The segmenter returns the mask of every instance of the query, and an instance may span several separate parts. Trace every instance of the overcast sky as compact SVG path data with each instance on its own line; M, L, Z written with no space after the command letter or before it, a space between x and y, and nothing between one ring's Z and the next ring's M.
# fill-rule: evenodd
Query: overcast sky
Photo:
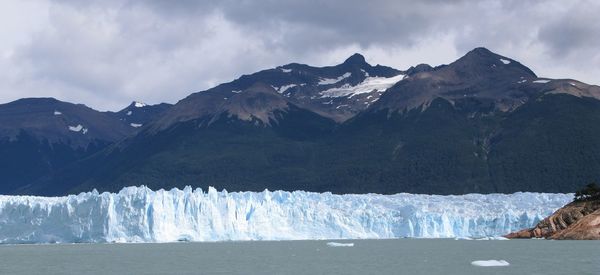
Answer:
M515 59L528 66L540 76L577 79L592 84L600 84L600 1L447 1L443 0L413 1L334 0L328 1L293 0L233 1L154 0L142 1L113 0L1 0L0 5L0 85L0 104L24 97L55 97L61 100L84 104L100 110L119 110L134 100L150 103L175 102L190 94L259 70L294 62L320 66L338 64L355 52L361 52L371 64L381 64L403 69L421 63L436 65L450 63L474 47L483 46L495 52Z

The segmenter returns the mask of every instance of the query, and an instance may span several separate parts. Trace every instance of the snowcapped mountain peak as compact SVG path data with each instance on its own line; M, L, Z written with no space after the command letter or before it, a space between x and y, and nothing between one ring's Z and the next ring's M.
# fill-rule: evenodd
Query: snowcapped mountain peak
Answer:
M135 101L131 104L136 107L139 108L147 106L148 105L142 102Z

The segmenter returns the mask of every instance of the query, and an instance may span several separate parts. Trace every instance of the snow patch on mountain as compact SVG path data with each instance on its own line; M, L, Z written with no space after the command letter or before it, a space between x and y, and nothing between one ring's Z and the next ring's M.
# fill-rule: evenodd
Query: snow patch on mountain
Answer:
M86 134L88 131L89 130L80 124L76 125L78 126L68 126L68 128L70 131L77 132L83 132L81 133Z
M284 85L280 87L271 86L277 91L277 92L281 94L288 90L289 89L297 86L299 85L294 84L290 84L288 85Z
M343 75L336 78L321 78L318 84L321 85L328 85L337 83L351 76L351 72L347 72L343 74Z
M130 126L136 128L142 127L143 125L144 124L134 123L130 123Z
M376 91L384 91L403 79L405 75L399 75L387 78L383 77L369 77L365 78L362 82L354 86L347 84L345 84L340 87L331 88L320 92L321 97L340 97L349 96L351 97L358 94L368 93Z
M134 106L138 108L139 108L147 106L145 103L139 102L135 101L137 102L134 102Z
M253 240L339 239L416 237L439 238L497 236L532 226L572 199L572 194L517 193L513 194L473 194L453 196L402 194L390 195L365 194L357 195L337 195L325 193L271 191L255 192L219 192L211 187L206 191L190 188L153 191L145 187L127 187L116 193L99 193L95 191L61 197L0 196L0 243L146 242Z
M539 80L534 80L533 83L543 84L548 83L552 80L546 79L537 79Z
M62 115L62 112L55 110L53 113L55 116Z
M501 57L500 61L504 64L507 65L511 63L511 61L506 59L502 59Z

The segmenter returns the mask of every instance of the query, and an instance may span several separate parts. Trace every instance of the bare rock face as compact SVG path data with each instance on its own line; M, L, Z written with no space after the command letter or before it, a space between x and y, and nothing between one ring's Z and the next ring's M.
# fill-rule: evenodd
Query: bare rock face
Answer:
M511 238L536 238L559 239L582 240L600 240L600 200L594 200L592 201L578 201L570 203L558 210L550 216L544 219L533 228L526 229L508 234L504 237Z
M557 239L580 240L584 239L587 240L600 240L600 208L592 213L583 217L574 224L570 226L566 229L558 232L551 237L553 239Z

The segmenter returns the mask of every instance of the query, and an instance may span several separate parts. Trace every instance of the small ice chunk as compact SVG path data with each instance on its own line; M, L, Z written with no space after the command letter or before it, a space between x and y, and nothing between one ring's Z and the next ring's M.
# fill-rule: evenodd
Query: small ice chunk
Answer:
M131 116L132 115L132 111L128 111L126 114L127 116Z
M510 265L507 261L503 260L479 260L477 261L473 261L472 260L471 265L475 266L486 267L499 267L508 266Z
M354 245L354 243L345 243L333 242L329 242L328 241L327 246L332 247L353 247Z
M130 123L130 126L136 128L138 128L142 126L143 124L134 123Z
M135 101L134 106L138 108L148 106L144 103L140 102L136 102Z
M552 80L546 79L537 79L539 80L534 80L533 83L540 83L542 84L550 82Z
M509 240L509 239L504 237L498 236L487 236L489 237L476 238L473 240Z
M500 61L506 65L510 64L512 62L510 60L504 59L501 58Z
M55 110L54 113L54 115L62 115L62 112Z

